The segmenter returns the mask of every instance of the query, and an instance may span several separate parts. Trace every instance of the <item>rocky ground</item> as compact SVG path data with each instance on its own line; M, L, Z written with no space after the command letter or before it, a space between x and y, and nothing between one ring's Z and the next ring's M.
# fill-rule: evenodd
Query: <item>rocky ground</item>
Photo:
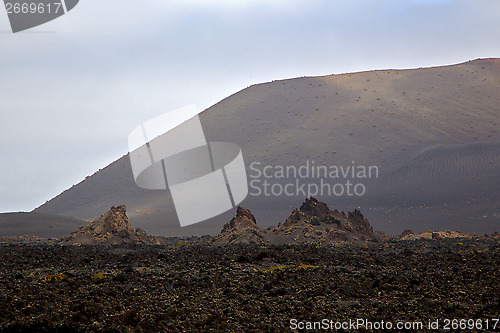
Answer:
M184 243L177 245L79 246L2 244L0 250L0 332L44 332L49 331L70 332L282 332L291 331L290 320L315 321L326 319L345 321L361 318L373 321L427 321L431 319L494 319L500 317L500 243L498 239L452 239L430 240L421 239L412 241L384 241L364 244L328 246L252 246L234 245L222 247Z

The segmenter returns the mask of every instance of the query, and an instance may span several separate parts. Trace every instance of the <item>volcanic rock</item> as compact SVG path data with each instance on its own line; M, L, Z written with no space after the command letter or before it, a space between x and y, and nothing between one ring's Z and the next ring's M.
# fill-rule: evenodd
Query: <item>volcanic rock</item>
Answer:
M437 240L449 238L460 238L469 237L472 235L465 235L463 234L459 231L451 231L448 230L444 231L427 231L422 233L416 234L412 233L414 232L409 233L405 231L400 236L401 240L407 240L426 239L430 239Z
M283 224L279 223L277 227L272 227L267 230L258 229L255 218L248 210L238 206L236 217L223 227L221 233L212 239L211 243L216 245L231 244L312 244L325 245L345 242L350 243L360 241L377 241L370 224L358 210L348 213L348 216L337 210L330 210L326 204L312 197L306 199L298 209L293 210L291 214Z
M87 225L80 227L68 236L61 238L60 240L62 244L83 245L104 245L127 244L143 244L154 245L160 243L153 236L149 236L141 229L134 230L130 223L126 214L126 208L124 204L116 207L114 206L107 212Z
M211 239L211 243L216 245L229 244L265 244L265 231L258 228L254 215L248 210L240 206L237 209L236 215L229 223L225 224L220 234Z
M466 239L460 242L449 240L434 242L423 240L412 242L398 241L362 246L330 246L317 248L313 246L267 246L265 250L257 246L236 246L222 247L201 245L148 247L140 245L125 249L107 249L100 247L64 247L51 245L35 246L13 245L0 246L0 332L286 332L310 332L319 330L290 330L290 318L300 317L299 312L311 314L311 318L382 318L386 321L396 322L402 318L433 318L437 313L452 318L497 318L500 312L500 243L491 239ZM490 328L469 330L478 332L497 331ZM416 331L439 332L422 329L393 331ZM371 330L361 329L356 331L367 332Z
M369 223L364 217L358 209L348 213L348 216L337 210L330 210L326 204L317 200L316 198L312 197L306 199L299 209L295 209L283 224L271 229L273 241L277 243L308 244L318 244L322 245L343 242L370 241L377 240Z

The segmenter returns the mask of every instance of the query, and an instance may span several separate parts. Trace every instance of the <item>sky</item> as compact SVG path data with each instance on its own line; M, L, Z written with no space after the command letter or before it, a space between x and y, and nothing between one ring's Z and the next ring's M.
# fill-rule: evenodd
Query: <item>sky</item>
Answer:
M250 85L275 80L306 76L316 76L379 69L428 67L458 63L479 58L500 57L500 0L369 0L347 1L325 0L150 0L146 1L82 0L75 8L62 17L24 32L12 33L5 9L0 10L0 212L30 211L127 153L128 135L140 124L165 112L193 104L201 111Z

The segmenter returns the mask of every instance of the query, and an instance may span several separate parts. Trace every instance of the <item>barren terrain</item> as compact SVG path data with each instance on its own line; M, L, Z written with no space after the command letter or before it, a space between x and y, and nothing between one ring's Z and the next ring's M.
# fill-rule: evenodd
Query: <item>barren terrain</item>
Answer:
M0 331L61 332L142 332L290 332L290 320L317 321L324 319L339 321L361 318L373 321L424 321L439 319L491 319L500 317L500 244L497 239L481 240L426 240L374 243L327 247L305 246L235 246L221 247L192 245L111 247L93 246L40 246L0 245Z

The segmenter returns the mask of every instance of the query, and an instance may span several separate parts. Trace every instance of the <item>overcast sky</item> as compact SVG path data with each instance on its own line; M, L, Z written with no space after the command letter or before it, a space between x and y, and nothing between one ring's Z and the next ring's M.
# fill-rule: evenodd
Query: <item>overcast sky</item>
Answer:
M73 10L56 20L21 33L12 34L5 9L0 9L0 211L30 211L128 152L127 141L129 133L144 121L185 105L195 104L201 110L252 84L288 78L377 69L422 67L457 63L483 57L500 57L500 0L368 0L346 1L322 0L147 0L82 0Z

